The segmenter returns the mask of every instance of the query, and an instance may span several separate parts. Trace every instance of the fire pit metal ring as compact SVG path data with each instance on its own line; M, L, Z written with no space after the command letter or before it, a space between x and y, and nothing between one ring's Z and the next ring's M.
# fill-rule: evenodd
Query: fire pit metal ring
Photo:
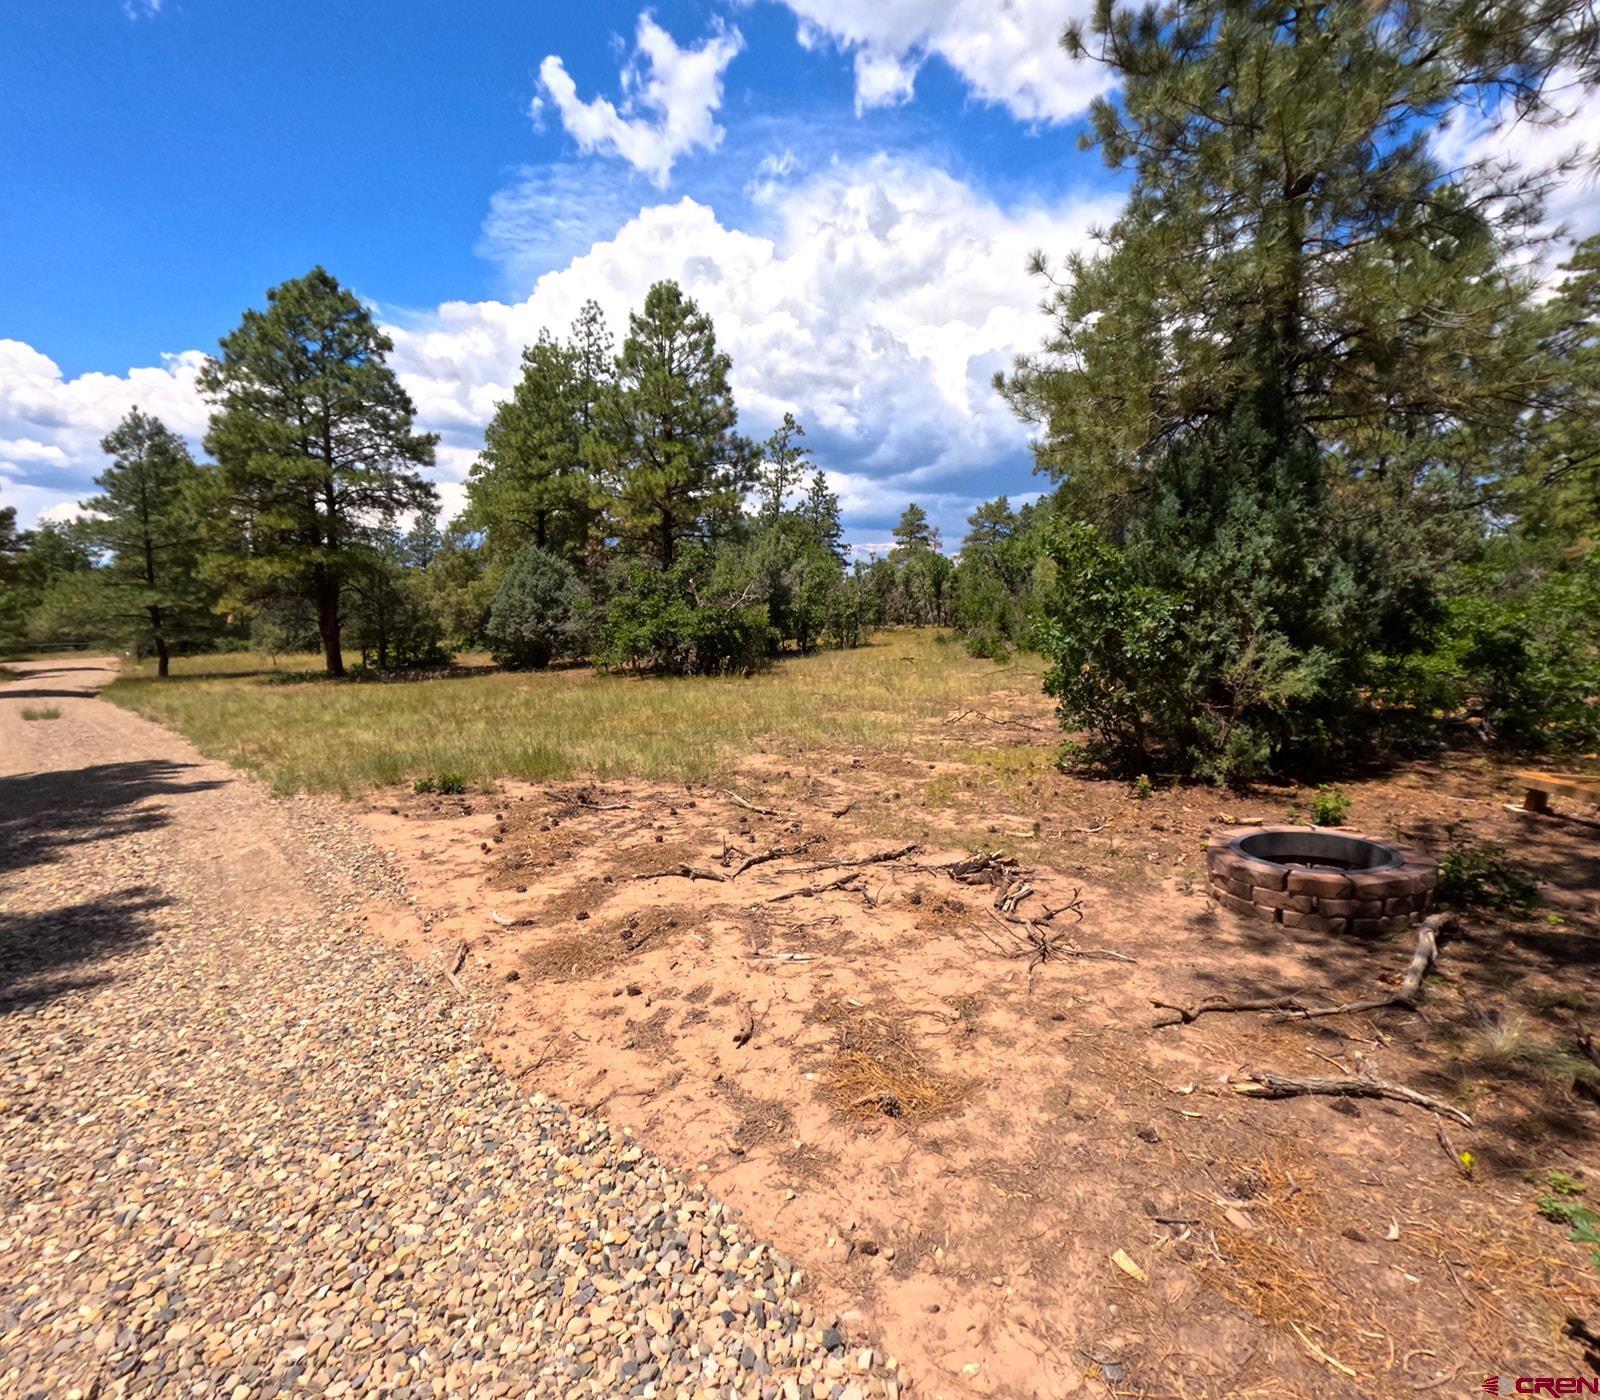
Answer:
M1208 846L1207 863L1211 897L1234 912L1308 931L1376 935L1403 930L1431 910L1438 879L1438 863L1419 852L1371 837L1343 831L1298 827L1229 828L1212 835Z

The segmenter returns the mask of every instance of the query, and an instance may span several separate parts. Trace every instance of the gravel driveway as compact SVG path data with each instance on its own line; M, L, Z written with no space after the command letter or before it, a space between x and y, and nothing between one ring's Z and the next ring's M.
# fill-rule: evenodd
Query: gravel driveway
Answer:
M24 678L0 687L0 1388L4 1396L353 1394L856 1395L896 1393L882 1359L809 1312L790 1263L741 1233L718 1203L603 1124L516 1089L477 1046L472 1002L354 927L353 910L373 898L405 898L388 866L328 805L280 801L165 730L94 697L115 663L79 657L13 666ZM59 718L24 721L23 707L59 707Z

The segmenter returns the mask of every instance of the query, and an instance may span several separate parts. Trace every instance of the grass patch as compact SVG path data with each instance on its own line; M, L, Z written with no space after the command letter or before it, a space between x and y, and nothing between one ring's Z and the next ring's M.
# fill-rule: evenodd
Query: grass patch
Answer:
M54 720L60 718L61 710L57 705L47 707L24 707L21 712L22 719L26 721L41 721Z
M580 774L701 781L731 778L737 757L761 750L802 758L816 750L864 749L921 754L943 715L995 692L1038 686L1043 666L1026 656L1003 668L938 644L930 632L882 633L863 649L781 659L771 670L750 678L645 679L599 675L585 668L539 673L483 672L468 664L417 678L350 683L282 678L306 672L315 658L241 653L174 660L172 678L161 682L138 668L107 687L105 697L182 733L208 755L257 771L278 791L336 791L347 795L377 785L449 776L473 785L504 777L544 780Z

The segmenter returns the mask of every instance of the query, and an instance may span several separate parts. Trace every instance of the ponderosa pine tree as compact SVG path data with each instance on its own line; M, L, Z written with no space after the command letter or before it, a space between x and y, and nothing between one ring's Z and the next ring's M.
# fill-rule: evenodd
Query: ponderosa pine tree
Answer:
M1532 346L1520 332L1530 281L1509 259L1538 210L1543 173L1443 169L1431 141L1462 95L1465 79L1448 43L1426 24L1427 7L1354 0L1318 7L1216 0L1146 10L1102 0L1090 27L1067 32L1068 51L1100 60L1121 79L1121 94L1094 103L1093 138L1110 166L1134 176L1129 202L1105 236L1105 257L1071 257L1048 301L1057 326L1044 351L1000 382L1019 414L1045 428L1038 459L1088 518L1121 521L1147 473L1177 438L1232 422L1237 404L1249 397L1256 417L1276 411L1284 451L1305 432L1354 479L1422 480L1437 467L1442 430L1504 421L1508 390L1534 408L1542 387L1525 375Z
M608 375L603 351L608 342L597 308L590 302L575 328L573 342L562 344L545 332L522 353L522 372L510 398L498 406L485 434L485 448L470 472L469 489L472 516L485 531L491 555L504 561L529 544L572 561L581 558L598 514L598 492L587 462L597 402Z
M661 568L670 570L682 545L693 542L713 544L736 528L745 493L754 482L755 451L736 430L737 413L729 383L730 358L718 350L712 321L673 281L653 284L640 312L630 314L628 333L617 361L617 378L600 401L595 452L614 491L612 529L626 550L653 558Z
M224 598L245 607L286 598L302 598L314 608L329 675L344 674L341 641L343 591L350 572L366 563L398 515L436 505L434 488L417 470L432 463L437 437L415 431L413 404L385 360L393 345L358 299L321 267L269 290L266 310L249 310L200 373L199 385L214 406L205 445L217 465L203 474L204 569L224 587Z
M1052 552L1061 568L1093 569L1094 583L1063 577L1051 648L1065 724L1101 729L1103 753L1142 766L1161 761L1227 781L1259 771L1289 751L1315 759L1344 744L1362 718L1361 683L1371 655L1402 657L1424 640L1440 500L1462 497L1461 435L1503 436L1510 421L1548 406L1553 382L1542 373L1525 262L1516 258L1538 213L1542 174L1493 167L1446 171L1434 156L1433 134L1475 82L1429 6L1351 1L1318 7L1216 0L1138 8L1101 0L1090 27L1067 32L1068 51L1107 63L1121 87L1093 107L1092 132L1109 165L1134 177L1127 206L1105 235L1103 257L1074 256L1049 297L1056 330L1043 351L1000 382L1020 416L1041 426L1038 465L1059 481L1062 511L1099 529L1098 544L1067 529ZM1115 724L1099 725L1096 697L1115 699ZM1149 604L1148 629L1128 630ZM1160 631L1161 657L1146 654Z
M200 640L214 633L219 622L213 610L216 595L200 576L194 497L200 474L185 442L158 419L134 408L100 444L114 462L95 479L101 494L82 502L84 539L102 556L102 566L93 572L93 588L82 598L87 609L106 631L157 657L158 676L167 677L172 645Z
M916 502L910 502L892 532L895 542L890 555L890 561L899 564L919 554L939 551L942 543L938 529L930 524L926 512Z

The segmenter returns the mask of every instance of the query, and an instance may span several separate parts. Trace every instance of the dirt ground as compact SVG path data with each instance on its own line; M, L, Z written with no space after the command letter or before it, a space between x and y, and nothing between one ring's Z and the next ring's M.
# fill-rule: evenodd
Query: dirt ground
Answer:
M1470 914L1429 980L1420 1014L1394 1010L1308 1021L1223 1013L1163 1028L1152 1000L1189 1004L1211 995L1355 998L1395 986L1413 950L1409 934L1372 942L1288 931L1216 911L1204 897L1203 844L1212 826L1303 815L1310 794L1290 787L1237 794L1162 788L1142 799L1127 785L1058 774L1050 762L1058 738L1043 698L1019 692L986 714L953 714L930 736L926 763L865 753L752 754L736 790L643 783L520 785L457 796L381 793L363 817L408 873L415 915L371 921L445 974L504 992L490 1048L522 1085L603 1114L702 1179L799 1264L825 1303L856 1314L919 1395L1456 1395L1480 1392L1484 1377L1590 1374L1598 1359L1564 1331L1571 1316L1600 1327L1600 1267L1536 1206L1555 1177L1600 1198L1600 1106L1577 1038L1600 1027L1600 824L1557 799L1562 817L1515 817L1509 772L1465 752L1349 784L1352 828L1432 849L1495 841L1540 884L1541 903L1526 915ZM1269 1101L1242 1096L1224 1081L1246 1073L1377 1075L1442 1099L1472 1115L1472 1129L1405 1104L1306 1097ZM1009 920L995 898L1019 879L1031 886ZM987 851L1000 865L963 874L953 863Z

